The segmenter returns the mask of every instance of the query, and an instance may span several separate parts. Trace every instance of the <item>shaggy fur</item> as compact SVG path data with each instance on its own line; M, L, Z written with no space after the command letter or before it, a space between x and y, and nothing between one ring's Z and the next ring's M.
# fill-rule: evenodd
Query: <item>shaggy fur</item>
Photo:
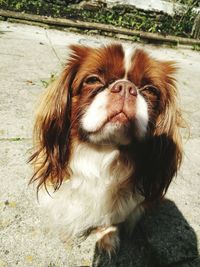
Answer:
M71 54L65 68L56 81L47 89L38 109L35 127L35 151L31 157L31 161L34 166L34 172L31 182L36 182L40 200L49 210L52 214L56 225L65 228L66 235L70 237L93 229L97 229L100 247L110 252L116 249L119 244L117 225L125 222L132 228L145 207L163 198L173 177L176 173L180 165L182 157L182 148L179 130L183 122L177 102L177 92L174 75L176 71L175 63L170 61L160 61L152 58L143 50L125 52L124 48L119 44L111 44L111 45L98 48L93 48L76 45L70 46ZM45 193L45 188L51 196Z

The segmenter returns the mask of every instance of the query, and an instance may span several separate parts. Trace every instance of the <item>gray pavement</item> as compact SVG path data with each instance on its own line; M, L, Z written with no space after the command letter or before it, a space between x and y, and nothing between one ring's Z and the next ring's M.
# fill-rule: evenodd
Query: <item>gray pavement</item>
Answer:
M112 41L111 39L97 36L93 37L32 26L0 22L0 155L0 267L11 267L18 266L23 267L32 266L36 267L88 266L92 264L94 245L94 241L92 237L80 244L76 240L66 244L62 239L44 225L45 217L38 208L34 190L27 185L31 174L31 167L26 163L32 144L31 138L34 113L38 98L43 88L42 81L48 79L52 73L58 73L67 55L67 45L71 43L80 43L94 46ZM199 241L200 239L200 131L200 53L184 48L177 49L126 42L127 46L138 47L144 47L152 55L161 59L176 60L180 69L177 75L178 85L183 109L191 130L190 137L187 139L187 133L183 131L185 151L185 159L177 178L173 182L167 195L176 205L195 232Z

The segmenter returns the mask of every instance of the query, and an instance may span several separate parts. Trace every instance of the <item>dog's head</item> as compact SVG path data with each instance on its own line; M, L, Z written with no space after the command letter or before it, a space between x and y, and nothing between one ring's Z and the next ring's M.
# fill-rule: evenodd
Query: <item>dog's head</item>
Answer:
M86 142L101 146L106 146L110 145L124 149L133 157L135 164L134 184L146 198L151 200L161 198L165 192L180 163L182 154L179 130L181 123L181 116L176 102L177 94L175 85L174 74L176 70L173 62L155 60L142 50L126 50L119 44L112 45L96 48L74 45L70 47L70 55L65 68L56 82L49 87L43 99L39 109L35 126L37 142L36 151L31 158L36 167L35 173L32 180L39 180L39 187L49 181L57 189L61 184L64 178L71 176L68 167L73 142Z

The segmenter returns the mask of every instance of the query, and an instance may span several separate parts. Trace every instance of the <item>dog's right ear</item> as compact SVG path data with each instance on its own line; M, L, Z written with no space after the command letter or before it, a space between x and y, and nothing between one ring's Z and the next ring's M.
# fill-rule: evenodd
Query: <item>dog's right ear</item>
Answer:
M65 68L55 82L49 86L43 96L37 112L35 125L34 127L35 151L30 158L30 162L34 165L34 173L30 182L34 182L37 181L37 186L38 190L43 184L46 188L47 184L52 185L55 190L59 188L63 180L63 178L69 174L67 165L70 154L70 139L71 117L71 104L72 90L71 86L78 70L88 53L89 48L77 45L70 46L71 52Z

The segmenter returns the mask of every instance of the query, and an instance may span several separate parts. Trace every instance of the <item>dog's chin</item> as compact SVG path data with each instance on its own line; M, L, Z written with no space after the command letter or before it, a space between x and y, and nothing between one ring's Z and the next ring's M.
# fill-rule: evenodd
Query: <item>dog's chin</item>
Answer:
M85 134L84 135L88 141L94 144L101 145L119 145L117 146L124 145L128 145L130 144L132 139L131 135L132 131L132 127L130 121L124 116L120 114L112 118L104 124L104 125L93 132L87 132L87 131L83 129L83 130Z

